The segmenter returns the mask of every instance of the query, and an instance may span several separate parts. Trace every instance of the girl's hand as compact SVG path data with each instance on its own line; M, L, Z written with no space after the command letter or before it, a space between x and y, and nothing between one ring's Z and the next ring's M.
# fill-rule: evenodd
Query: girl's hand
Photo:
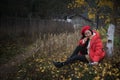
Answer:
M83 40L83 44L84 43L86 42L88 38L86 36Z

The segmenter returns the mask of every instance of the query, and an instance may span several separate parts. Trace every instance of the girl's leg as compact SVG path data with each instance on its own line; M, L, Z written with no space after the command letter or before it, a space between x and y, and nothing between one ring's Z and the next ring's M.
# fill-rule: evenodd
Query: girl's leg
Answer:
M90 63L89 62L85 56L86 55L77 55L73 56L73 57L68 59L64 62L62 63L65 65L70 64L68 63L72 63L78 60L86 63Z
M86 63L90 62L86 59L85 55L80 55L82 56L78 55L76 55L72 57L67 59L65 62L53 62L56 67L60 68L65 65L72 63L78 60Z
M63 66L73 62L77 60L83 61L84 62L88 62L85 56L86 53L87 55L87 49L86 48L81 46L80 44L79 46L77 46L70 57L64 62L53 62L54 65L59 68ZM81 55L81 56L77 54L80 52L84 55Z
M80 52L83 54L87 54L87 49L86 48L81 46L80 44L79 46L77 46L70 57L70 58L76 55L78 55L79 51Z

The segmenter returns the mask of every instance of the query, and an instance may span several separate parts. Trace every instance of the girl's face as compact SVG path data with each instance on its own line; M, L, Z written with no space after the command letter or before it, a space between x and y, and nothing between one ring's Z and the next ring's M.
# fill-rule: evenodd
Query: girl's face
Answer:
M90 30L86 30L84 34L85 34L85 36L89 38L90 36L91 38L92 34Z

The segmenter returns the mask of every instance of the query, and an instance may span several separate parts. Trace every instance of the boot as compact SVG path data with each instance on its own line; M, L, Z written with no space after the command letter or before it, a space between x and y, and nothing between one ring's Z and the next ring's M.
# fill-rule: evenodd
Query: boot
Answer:
M65 63L59 62L54 62L53 60L53 65L54 63L55 67L60 68L65 65L63 64Z
M66 58L68 59L64 62L57 62L53 61L53 63L57 68L61 68L61 67L66 65L70 63L74 63L73 62L74 57L72 58Z

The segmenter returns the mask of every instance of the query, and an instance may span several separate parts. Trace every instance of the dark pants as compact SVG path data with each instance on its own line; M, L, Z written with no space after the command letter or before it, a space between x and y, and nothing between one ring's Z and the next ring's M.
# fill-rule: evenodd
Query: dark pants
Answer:
M70 57L71 58L68 58L64 63L63 61L64 65L70 64L68 63L73 63L73 62L78 60L86 63L90 62L86 59L85 55L87 54L87 49L86 48L81 46L77 46L76 48ZM79 52L83 53L80 55L78 55Z

